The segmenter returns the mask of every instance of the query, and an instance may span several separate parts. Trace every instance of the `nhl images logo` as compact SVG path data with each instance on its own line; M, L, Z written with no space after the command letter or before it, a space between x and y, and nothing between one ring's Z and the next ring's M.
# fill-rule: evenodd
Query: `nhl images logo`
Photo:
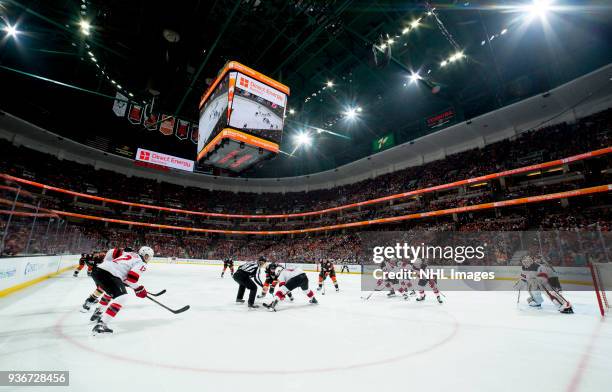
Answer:
M144 161L146 161L150 160L150 153L145 151L141 151L140 154L140 159Z

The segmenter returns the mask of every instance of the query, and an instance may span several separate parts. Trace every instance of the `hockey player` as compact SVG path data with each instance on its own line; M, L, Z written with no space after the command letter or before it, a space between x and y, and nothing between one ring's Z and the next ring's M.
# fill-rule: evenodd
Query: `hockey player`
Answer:
M540 308L543 301L542 290L546 293L551 302L553 302L561 313L570 314L574 313L571 304L560 293L560 284L558 284L558 278L554 279L554 271L551 266L545 263L539 265L531 256L527 255L521 259L522 269L520 277L517 283L519 289L526 289L530 295L527 299L528 306Z
M332 281L337 292L339 292L339 287L337 282L335 268L333 263L331 259L322 260L320 264L320 271L319 275L317 291L319 291L322 289L324 281L328 275Z
M268 304L262 304L267 308L273 311L276 311L275 306L281 301L294 289L300 287L310 300L310 304L317 304L318 302L315 297L313 291L309 289L308 278L304 271L299 268L284 268L279 266L275 269L274 274L279 283L279 290L277 290L275 294L276 298Z
M243 303L245 302L243 298L246 289L249 288L248 308L258 308L259 306L254 303L257 292L257 286L258 284L261 288L263 285L259 276L261 268L268 262L262 255L258 260L259 261L248 262L240 266L233 275L234 280L239 284L236 300L237 303Z
M138 298L144 298L148 295L144 286L138 284L141 274L145 272L147 268L147 263L153 259L154 251L149 246L144 246L139 249L138 253L132 252L125 252L120 256L110 261L105 261L96 268L93 273L93 278L99 288L101 288L112 300L92 330L94 334L101 333L110 333L114 332L106 324L117 315L127 299L126 285L132 288Z
M102 313L102 308L106 307L110 301L111 297L104 293L103 289L96 285L96 288L84 302L81 312L88 312L93 304L97 303L100 299L100 305L91 317L91 321L98 321ZM86 262L88 265L91 264L92 272L97 266L103 262L108 261L110 262L119 257L125 252L130 252L134 251L129 247L124 248L111 248L106 253L102 252L99 252Z
M437 278L433 278L429 279L426 277L421 276L417 284L419 287L418 295L415 301L423 301L426 297L424 289L426 284L428 284L436 296L437 301L441 304L443 303L440 292L437 286ZM427 270L427 265L421 258L416 258L412 264L412 269L419 274Z
M221 275L222 279L224 276L224 274L227 268L231 269L230 270L231 276L235 275L234 274L234 262L231 257L227 257L229 258L224 259L223 263L224 263L223 269Z
M381 290L385 288L390 290L386 297L394 297L396 294L395 288L402 295L404 299L408 299L408 288L412 287L412 283L408 280L391 279L388 278L384 279L380 279L377 283L378 286L382 286ZM400 268L396 259L391 259L386 261L381 264L381 270L384 272L398 272ZM409 268L406 262L401 268ZM414 295L414 289L409 295Z
M272 262L267 265L264 270L265 274L265 279L263 283L262 292L257 298L264 298L268 292L273 296L275 288L278 283L278 281L275 276L274 272L278 266L276 263ZM292 302L295 299L289 291L288 296Z
M91 261L95 255L100 252L98 252L94 251L94 252L90 254L84 253L81 254L81 258L79 260L79 264L77 268L75 270L73 274L73 277L77 278L79 273L86 265L87 267L87 276L91 276L92 270L92 266Z

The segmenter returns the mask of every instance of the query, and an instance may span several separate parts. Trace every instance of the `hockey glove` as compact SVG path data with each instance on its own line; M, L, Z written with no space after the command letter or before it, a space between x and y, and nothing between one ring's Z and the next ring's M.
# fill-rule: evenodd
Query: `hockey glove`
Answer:
M135 292L136 296L140 298L144 298L147 296L147 292L144 286L139 286L133 290L135 290Z

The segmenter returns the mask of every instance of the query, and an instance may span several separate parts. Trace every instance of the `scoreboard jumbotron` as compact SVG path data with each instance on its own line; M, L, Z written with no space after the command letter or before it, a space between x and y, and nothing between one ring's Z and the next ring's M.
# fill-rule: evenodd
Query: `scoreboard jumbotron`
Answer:
M200 113L197 161L204 164L236 172L240 172L265 159L269 159L277 155L282 137L287 100L290 90L287 86L235 61L230 61L222 68L217 77L202 97L199 106Z

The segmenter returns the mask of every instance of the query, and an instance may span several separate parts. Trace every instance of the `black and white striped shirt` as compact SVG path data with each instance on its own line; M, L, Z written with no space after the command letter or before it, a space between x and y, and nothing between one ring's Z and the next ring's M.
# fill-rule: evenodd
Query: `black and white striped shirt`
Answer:
M255 283L259 285L259 286L263 286L259 274L260 276L260 268L258 264L258 262L254 261L250 262L247 262L241 265L238 269L239 272L241 270L247 273L249 277L254 279Z

